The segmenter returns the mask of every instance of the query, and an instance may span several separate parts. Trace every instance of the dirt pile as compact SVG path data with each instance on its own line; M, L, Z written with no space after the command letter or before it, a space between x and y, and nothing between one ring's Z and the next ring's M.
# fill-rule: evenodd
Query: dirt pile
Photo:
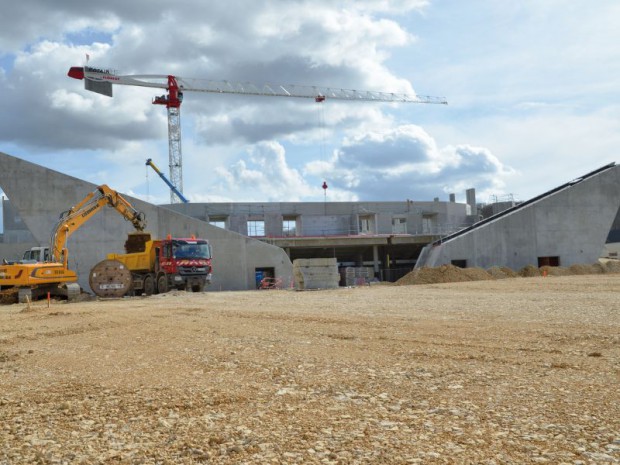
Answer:
M569 267L570 273L570 274L575 275L580 275L590 274L594 273L592 267L588 265L574 264Z
M485 271L480 268L461 268L451 265L444 265L437 267L425 267L413 270L394 284L401 285L431 284L474 281L524 277L585 275L609 273L620 273L620 261L608 261L604 263L596 263L591 265L577 264L567 267L560 267L545 266L538 268L532 265L527 265L517 272L507 267L492 267Z
M430 268L426 267L414 270L406 275L396 282L397 285L427 284L440 283L447 283L486 280L495 279L487 272L480 268L460 268L453 265L441 265L443 266Z
M511 269L507 267L499 267L495 266L488 269L487 271L493 278L498 279L512 278L518 276L516 272Z
M528 265L519 270L518 275L522 277L532 277L541 276L540 269L532 265Z
M570 269L563 267L559 266L555 267L551 266L544 266L540 268L540 274L543 276L567 276L571 274Z
M618 260L609 260L603 265L605 272L610 273L620 273L620 261Z

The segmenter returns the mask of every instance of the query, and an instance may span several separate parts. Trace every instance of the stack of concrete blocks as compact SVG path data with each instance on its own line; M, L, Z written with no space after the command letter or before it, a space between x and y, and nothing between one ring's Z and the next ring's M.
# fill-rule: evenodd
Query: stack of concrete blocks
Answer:
M322 289L333 289L338 287L340 278L338 270L336 258L322 258L318 259L297 259L293 261L293 270L295 286L295 290Z

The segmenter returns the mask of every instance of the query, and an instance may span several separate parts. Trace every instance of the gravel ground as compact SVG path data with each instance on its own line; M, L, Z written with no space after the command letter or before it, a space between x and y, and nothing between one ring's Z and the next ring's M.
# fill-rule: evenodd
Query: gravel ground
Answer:
M447 284L408 286L381 285L325 291L260 291L193 294L175 293L150 297L62 304L15 305L0 307L0 464L296 464L595 464L620 463L620 274L604 275L522 278Z

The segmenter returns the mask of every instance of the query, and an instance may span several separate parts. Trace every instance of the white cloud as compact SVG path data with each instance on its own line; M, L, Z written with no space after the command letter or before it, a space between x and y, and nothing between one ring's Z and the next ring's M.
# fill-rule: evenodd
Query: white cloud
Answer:
M475 139L479 145L489 148L495 154L501 154L502 163L513 166L515 170L504 177L505 186L492 193L498 195L510 193L520 200L526 200L611 162L618 161L618 148L620 144L620 105L611 102L592 112L585 108L548 105L532 107L509 114L495 115L481 115L464 121L459 125L438 125L432 127L433 134L440 140L460 141Z
M410 93L415 91L447 96L451 105L435 109L427 105L398 110L389 105L326 103L320 120L314 102L284 99L186 93L182 111L185 193L194 201L204 198L259 200L277 197L322 200L321 181L328 180L330 199L362 198L371 200L432 197L470 187L500 195L506 190L527 198L614 159L619 141L617 94L620 87L620 34L615 24L620 10L617 1L575 2L529 0L508 5L482 0L461 3L408 0L245 2L234 0L223 3L186 0L174 4L160 0L90 2L26 0L11 5L11 13L0 17L0 84L5 91L0 109L0 143L17 150L14 154L99 183L119 180L116 187L167 201L166 187L158 180L144 187L144 158L154 157L162 168L168 167L166 109L150 103L156 91L131 87L116 88L113 100L84 91L82 83L66 77L68 67L82 64L88 52L92 64L114 67L125 73L173 73L181 76L242 81L303 84ZM319 155L321 145L337 151L334 159Z
M256 145L245 158L236 162L225 169L216 170L222 181L218 187L219 195L229 191L231 199L249 201L265 198L272 201L316 201L322 198L321 180L327 180L329 200L397 200L408 198L427 200L455 192L462 198L466 189L476 187L481 196L488 196L502 189L504 179L514 171L504 165L487 149L463 145L438 149L432 137L421 128L413 125L405 125L384 133L370 133L345 142L330 160L315 160L307 163L301 172L289 166L283 146L275 142L264 142Z
M464 145L458 146L448 146L440 150L431 136L419 126L405 125L384 133L370 133L347 142L335 153L333 159L328 163L312 163L307 166L307 171L313 174L326 176L336 188L350 191L351 195L364 200L378 199L397 200L404 198L431 199L441 194L458 193L460 197L467 188L475 187L483 195L502 189L506 177L512 174L513 170L500 162L488 149Z
M249 151L247 160L239 160L227 169L220 168L215 171L221 178L220 192L228 192L235 199L235 193L247 196L245 200L258 199L262 198L271 201L296 201L317 195L319 190L310 186L296 169L291 168L286 162L285 149L281 144L272 141L258 143Z

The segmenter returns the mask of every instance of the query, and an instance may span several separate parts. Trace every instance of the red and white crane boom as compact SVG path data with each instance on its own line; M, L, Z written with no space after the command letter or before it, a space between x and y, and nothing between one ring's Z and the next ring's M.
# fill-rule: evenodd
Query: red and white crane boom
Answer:
M250 83L187 78L170 75L120 75L114 70L87 66L70 68L67 76L84 81L86 90L113 97L112 85L125 85L165 89L168 93L154 98L152 103L166 106L168 112L170 180L180 192L183 192L180 108L183 98L183 92L189 91L228 94L306 98L321 102L328 99L355 101L401 103L447 104L444 97L436 97L372 91L364 91L318 86L267 84L260 86ZM171 190L171 203L176 203L178 199Z

